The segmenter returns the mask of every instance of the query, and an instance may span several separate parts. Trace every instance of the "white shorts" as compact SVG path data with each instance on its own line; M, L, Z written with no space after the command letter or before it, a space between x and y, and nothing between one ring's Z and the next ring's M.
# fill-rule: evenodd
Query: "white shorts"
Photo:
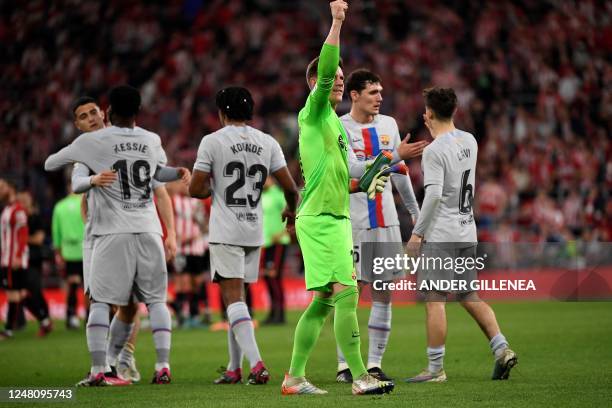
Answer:
M394 258L398 255L403 256L405 252L403 246L399 226L392 226L369 229L353 229L352 233L353 239L353 251L357 277L359 281L370 283L376 280L391 281L405 276L405 270L386 270L381 274L377 274L373 273L373 263L375 258L382 257L387 257Z
M130 303L133 294L142 302L147 304L158 303L165 303L167 294L167 272L162 238L159 234L149 233L142 233L136 234L128 233L97 236L94 241L90 264L90 272L87 280L90 298L97 302L107 303L120 306L124 306Z
M211 277L214 282L218 281L219 277L224 278L235 278L242 279L247 283L253 283L258 280L260 261L261 247L247 247L218 243L210 243L209 247L211 268Z

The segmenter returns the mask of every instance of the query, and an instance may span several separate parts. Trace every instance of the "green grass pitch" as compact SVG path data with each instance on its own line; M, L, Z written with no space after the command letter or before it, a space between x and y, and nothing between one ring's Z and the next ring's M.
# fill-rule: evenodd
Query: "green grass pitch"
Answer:
M150 331L144 329L138 341L136 355L143 378L142 384L127 387L78 389L76 402L68 405L99 407L262 407L279 406L312 408L316 406L354 407L403 406L415 407L522 406L612 406L612 303L572 303L540 302L535 303L498 303L493 305L504 333L519 356L519 365L513 370L509 381L494 382L489 379L493 365L487 342L477 326L458 304L448 304L449 333L446 348L445 368L450 379L445 384L405 384L401 379L418 372L426 365L425 349L424 310L422 305L395 307L393 313L393 330L382 367L397 380L394 394L381 397L353 397L349 386L335 383L335 346L331 323L327 323L307 368L307 375L315 384L330 391L328 396L280 396L280 383L290 361L293 331L299 313L290 313L290 322L287 326L259 328L257 338L264 358L273 376L267 386L214 386L215 370L227 361L225 332L212 333L205 330L174 330L171 355L173 383L167 386L148 385L155 359ZM0 387L17 386L71 386L86 375L89 363L84 332L66 332L58 321L57 328L47 339L36 339L34 324L11 340L0 343ZM359 313L362 330L362 354L367 354L367 309L361 308ZM31 403L27 406L63 406L56 404ZM4 406L20 406L13 403Z

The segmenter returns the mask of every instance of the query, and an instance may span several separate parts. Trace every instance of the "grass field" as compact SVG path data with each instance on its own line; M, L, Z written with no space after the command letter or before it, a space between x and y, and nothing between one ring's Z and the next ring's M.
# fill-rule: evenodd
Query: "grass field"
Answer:
M394 394L382 397L352 397L349 385L335 384L335 345L331 324L327 323L307 370L308 378L331 393L326 396L282 397L279 391L283 374L289 365L294 325L299 315L291 312L288 326L259 328L257 338L264 358L273 376L267 386L214 386L215 370L227 362L226 334L209 332L205 330L178 330L173 333L172 358L173 385L155 386L147 384L152 372L154 352L150 331L142 331L136 354L144 383L129 387L78 389L76 406L125 407L235 407L266 407L273 406L312 407L314 403L329 406L408 406L412 407L517 406L612 406L612 303L501 303L493 305L504 333L519 356L519 366L513 371L509 381L495 382L489 380L493 364L487 342L476 325L457 304L448 304L449 335L446 348L445 368L450 380L444 384L405 384L401 380L426 366L423 306L399 307L394 308L393 330L383 365L384 369L398 380ZM0 386L71 386L83 377L88 370L88 355L83 332L66 332L58 321L57 330L45 339L36 339L34 325L16 335L15 339L0 343ZM360 309L360 322L363 328L367 324L368 309ZM31 406L59 405L35 403ZM362 343L362 352L366 353L367 345ZM362 333L364 343L368 334Z

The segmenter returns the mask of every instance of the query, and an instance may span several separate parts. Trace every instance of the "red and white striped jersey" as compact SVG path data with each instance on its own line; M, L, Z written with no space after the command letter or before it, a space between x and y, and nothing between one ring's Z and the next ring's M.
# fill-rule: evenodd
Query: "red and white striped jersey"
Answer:
M0 266L11 269L24 269L28 268L29 257L28 238L29 235L27 214L24 208L16 202L5 207L0 217L1 253L1 257Z
M202 226L206 221L205 209L202 201L198 199L178 194L172 196L175 219L175 225L177 240L177 253L183 255L191 255L202 256L207 248L208 244L207 234L202 231Z

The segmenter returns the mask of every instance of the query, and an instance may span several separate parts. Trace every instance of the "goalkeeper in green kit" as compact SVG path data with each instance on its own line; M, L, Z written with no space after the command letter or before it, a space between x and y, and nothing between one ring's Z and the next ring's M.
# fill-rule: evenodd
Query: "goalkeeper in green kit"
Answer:
M329 314L334 310L334 328L336 340L345 357L354 379L351 390L355 395L388 393L395 387L392 381L380 381L368 374L360 353L360 335L356 311L359 296L352 254L352 235L349 206L350 175L359 177L366 167L364 162L359 170L358 165L350 162L347 135L335 111L335 107L342 99L344 86L339 54L339 35L348 5L344 0L330 2L333 23L319 57L310 63L307 70L307 79L311 92L298 118L300 132L299 139L300 164L305 184L295 226L304 261L306 286L307 290L316 292L312 301L301 317L296 328L290 369L282 384L282 393L286 395L297 394L327 394L305 379L305 368L308 358L318 339L322 327ZM381 190L387 177L379 176L370 185L367 192L372 195ZM424 146L414 143L418 147L404 144L403 158L416 157L415 151L422 150Z

